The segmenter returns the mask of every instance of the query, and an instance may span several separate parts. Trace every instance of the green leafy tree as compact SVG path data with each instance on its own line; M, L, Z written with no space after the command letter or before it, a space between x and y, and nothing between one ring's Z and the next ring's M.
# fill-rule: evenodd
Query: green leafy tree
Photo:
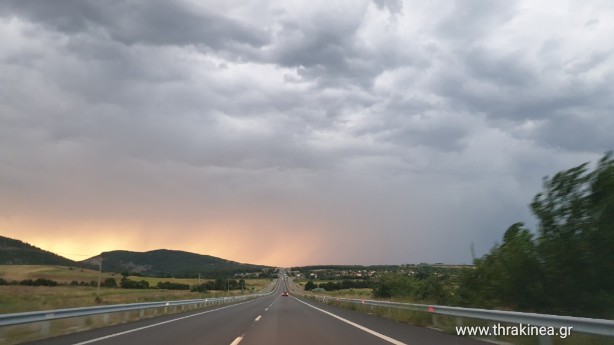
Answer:
M309 280L305 285L304 290L306 291L310 291L318 287L316 285L313 281Z
M547 177L543 179L543 191L535 196L531 205L531 210L538 220L538 226L536 239L521 223L514 224L506 231L501 245L496 245L489 253L474 261L475 268L462 276L459 292L461 302L468 305L494 307L508 307L521 310L533 310L559 314L568 314L609 318L613 316L614 304L614 254L614 160L609 152L602 158L594 171L589 171L587 163L556 174L551 178Z
M600 161L596 171L589 172L586 164L559 173L550 179L544 179L544 191L534 198L531 208L539 220L537 251L543 263L545 288L548 292L548 301L556 312L577 313L586 310L592 310L601 315L614 307L614 279L609 272L613 272L614 228L614 162L609 152Z
M383 274L374 285L373 294L376 297L409 297L414 295L416 285L413 280L413 279L405 275L393 273L386 274Z
M101 285L101 286L106 287L113 288L118 286L117 282L115 278L109 277L110 278L106 278Z
M543 298L543 288L541 284L541 269L539 260L537 256L531 233L525 228L523 223L515 223L507 229L504 235L502 244L495 246L488 254L474 262L475 269L467 272L463 278L460 291L461 297L468 304L477 304L485 307L506 306L518 309L532 309L540 305Z

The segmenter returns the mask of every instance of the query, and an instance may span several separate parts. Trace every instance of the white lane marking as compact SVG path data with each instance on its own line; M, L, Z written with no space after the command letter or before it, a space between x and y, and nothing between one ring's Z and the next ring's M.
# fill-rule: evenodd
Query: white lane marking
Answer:
M269 307L265 308L265 312L268 311L269 308L267 308Z
M240 343L243 338L243 336L240 336L236 338L230 345L236 345Z
M182 317L161 322L129 330L112 334L105 336L97 338L74 344L75 345L82 345L92 343L111 338L138 331L150 328L169 323L189 318L228 308L237 306L242 304L251 302L256 300L250 300L252 301L247 301L232 305L226 306L220 308L209 310L202 312Z
M255 320L256 322L260 320L262 316L260 314Z
M377 332L368 328L343 318L327 311L314 306L294 297L292 297L296 300L306 305L319 311L329 315L355 327L389 342L396 345L408 345L404 343L392 338Z

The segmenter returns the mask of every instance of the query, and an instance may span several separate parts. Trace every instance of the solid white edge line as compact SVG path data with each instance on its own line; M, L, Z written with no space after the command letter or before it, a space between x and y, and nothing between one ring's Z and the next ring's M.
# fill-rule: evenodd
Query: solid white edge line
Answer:
M256 322L260 320L262 316L260 314L255 320Z
M392 338L380 333L358 324L343 318L332 313L314 306L299 299L293 296L292 297L296 300L308 306L333 317L348 324L380 338L389 342L396 345L408 345L404 343Z
M228 308L237 306L242 304L252 302L258 299L253 300L247 301L236 304L230 305L215 309L209 310L202 312L182 317L161 322L129 330L112 334L105 336L88 340L86 341L73 344L74 345L81 345L88 344L111 338L134 332L150 328L169 323L189 318Z
M243 336L240 336L236 338L230 345L236 345L240 343L243 338Z

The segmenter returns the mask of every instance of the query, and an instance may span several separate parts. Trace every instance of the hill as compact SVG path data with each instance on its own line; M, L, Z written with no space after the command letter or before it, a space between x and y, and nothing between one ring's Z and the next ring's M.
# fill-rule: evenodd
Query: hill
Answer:
M225 274L245 272L256 272L269 267L240 263L206 255L197 254L183 251L161 249L145 252L136 252L119 250L100 253L103 258L103 270L109 272L126 272L163 277L197 277L199 273L205 276L212 276L220 274ZM95 257L82 261L85 263L93 263Z
M53 253L39 248L18 240L0 236L0 264L11 265L54 265L78 267L82 267L84 264L76 262Z

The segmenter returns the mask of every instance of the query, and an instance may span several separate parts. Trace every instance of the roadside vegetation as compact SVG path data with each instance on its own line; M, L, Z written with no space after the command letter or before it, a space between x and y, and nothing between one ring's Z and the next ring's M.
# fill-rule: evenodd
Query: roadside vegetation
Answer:
M534 197L530 205L531 210L538 220L538 228L532 232L522 223L512 224L504 233L502 242L496 245L484 256L474 259L473 266L417 265L387 266L314 266L291 269L295 281L307 291L347 297L357 297L350 284L362 284L371 291L371 297L418 303L450 305L612 319L614 315L614 216L614 161L610 152L601 159L594 170L590 171L587 163L543 179L543 190Z
M538 228L534 234L521 223L512 224L504 234L502 243L494 247L488 254L474 260L475 269L462 276L458 292L459 303L472 306L505 308L565 315L614 318L614 229L614 161L610 153L601 159L595 170L590 172L586 163L543 179L543 191L534 196L530 206L538 221Z

